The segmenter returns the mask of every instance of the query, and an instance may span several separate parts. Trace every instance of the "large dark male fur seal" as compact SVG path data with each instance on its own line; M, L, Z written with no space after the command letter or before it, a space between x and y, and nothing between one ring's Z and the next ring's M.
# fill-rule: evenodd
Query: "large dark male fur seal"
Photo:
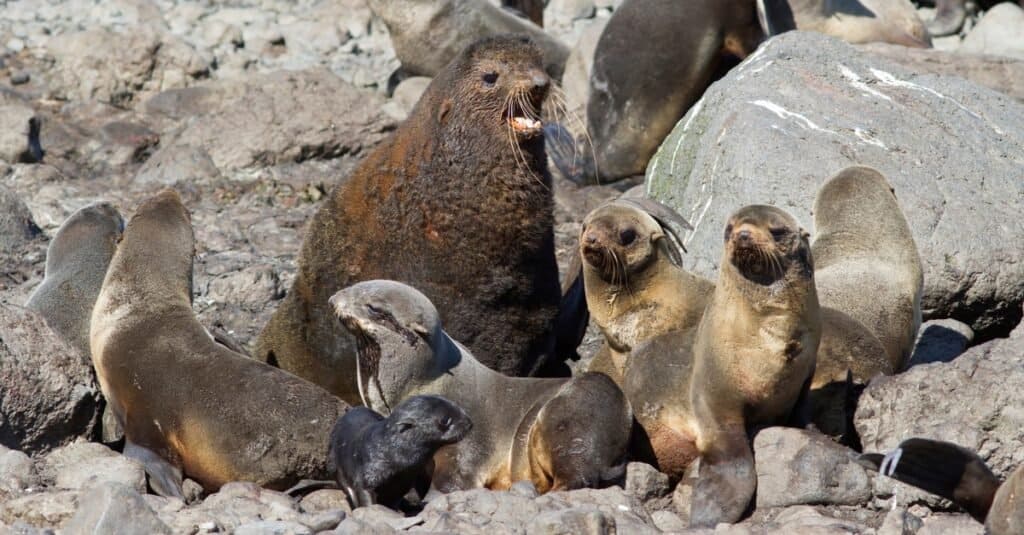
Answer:
M467 48L431 82L410 116L388 140L370 154L352 176L331 193L308 226L298 262L296 282L259 338L256 356L321 385L347 401L357 402L354 345L349 335L337 327L327 301L333 293L357 281L381 278L400 280L419 287L436 304L451 332L476 352L487 366L509 375L525 375L537 369L552 347L551 327L559 307L560 289L553 245L553 199L539 114L551 81L542 68L540 51L528 40L514 35L484 39Z
M271 366L253 360L217 344L195 318L191 304L194 238L189 216L176 191L165 190L141 204L127 226L105 278L91 318L90 335L91 354L104 395L125 432L125 455L143 463L151 485L161 495L181 497L182 474L199 482L209 492L230 481L250 481L274 489L284 489L301 479L323 479L328 475L325 442L335 421L348 407L318 387Z
M440 396L413 396L399 404L387 418L366 407L356 407L344 414L336 423L330 438L330 453L336 467L336 478L339 485L346 492L353 507L357 507L380 503L394 508L415 482L438 449L462 440L472 427L472 421L460 407Z
M1018 535L1024 532L1024 466L1018 467L1005 482L998 479L976 453L951 443L919 438L912 438L901 442L896 449L886 454L868 453L860 457L860 461L885 475L953 501L986 526L986 533L993 535Z
M586 373L572 379L507 377L480 364L471 352L444 332L437 310L422 293L399 282L378 280L358 283L339 292L330 300L339 320L359 341L358 369L360 393L366 405L386 415L403 400L417 394L441 395L463 407L475 424L464 440L437 452L431 486L441 492L482 487L505 490L516 480L531 480L540 492L596 486L622 473L633 418L627 401L613 381L604 374Z

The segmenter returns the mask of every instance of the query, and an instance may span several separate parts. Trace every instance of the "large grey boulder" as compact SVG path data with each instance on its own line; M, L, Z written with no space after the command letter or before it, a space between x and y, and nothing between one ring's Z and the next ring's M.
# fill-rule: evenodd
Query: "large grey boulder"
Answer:
M78 437L90 438L94 435L99 416L100 391L93 376L91 362L68 344L46 324L45 320L33 312L15 305L0 303L0 444L32 455L70 442Z
M1024 60L1024 9L1014 3L1005 2L994 6L986 12L976 26L968 33L958 51L973 54L989 54L1014 58Z
M19 195L0 184L0 255L6 255L19 250L30 242L42 236L42 231L36 224L29 209Z
M922 307L926 319L949 317L968 323L983 338L1006 333L1020 320L1024 289L1024 223L1019 214L1024 187L1024 104L956 77L915 74L900 66L863 53L840 41L813 33L789 32L770 40L723 79L714 84L678 124L651 161L647 170L648 194L674 207L697 228L684 238L690 252L684 267L713 278L722 252L721 236L729 213L747 204L774 204L792 213L812 234L810 210L819 187L839 170L852 165L872 165L888 177L911 227L925 267L925 284Z
M884 452L896 447L903 440L914 436L952 442L977 452L996 473L1006 477L1012 469L1024 464L1024 325L1016 328L1010 338L995 340L972 348L951 362L917 366L898 376L878 378L867 387L860 399L855 416L855 424L865 451Z
M779 507L806 504L860 505L868 502L871 497L871 484L866 470L856 462L856 453L849 449L834 442L820 433L791 428L771 427L758 432L754 440L755 465L758 479L756 500L757 508Z

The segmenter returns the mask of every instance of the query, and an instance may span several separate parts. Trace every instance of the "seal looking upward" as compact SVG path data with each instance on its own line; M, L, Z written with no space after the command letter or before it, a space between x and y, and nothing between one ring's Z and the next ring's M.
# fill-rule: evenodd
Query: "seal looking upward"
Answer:
M301 479L323 479L328 475L325 442L337 417L347 409L346 405L318 387L278 369L253 360L217 344L196 319L191 304L194 238L189 216L177 193L166 189L141 204L127 226L105 278L90 320L91 357L103 392L126 436L124 454L143 463L151 485L160 495L182 497L181 486L183 472L210 492L231 481L249 481L281 491Z
M482 357L484 364L507 375L525 375L538 368L553 346L552 328L561 295L553 242L553 196L546 161L540 111L551 83L542 66L540 51L527 38L500 35L471 44L434 79L409 116L391 138L372 152L350 178L331 192L308 226L298 261L298 271L294 285L258 339L256 356L319 384L351 403L357 402L355 347L349 334L338 328L327 301L337 291L359 281L382 278L400 280L415 286L435 302L451 332Z
M436 309L420 291L396 281L377 280L361 282L340 291L330 300L339 320L358 340L359 387L367 406L385 415L403 400L418 394L440 395L463 407L475 425L460 443L441 449L436 456L431 486L442 492L474 488L507 489L514 481L531 480L540 492L598 486L623 467L632 424L632 412L621 390L603 373L585 373L572 379L507 377L481 365L470 351L450 337L443 329Z

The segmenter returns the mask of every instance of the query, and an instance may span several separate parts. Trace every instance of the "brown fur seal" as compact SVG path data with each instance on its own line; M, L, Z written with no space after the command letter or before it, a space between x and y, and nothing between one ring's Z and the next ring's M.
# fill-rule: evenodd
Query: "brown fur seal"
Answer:
M678 0L626 0L613 14L599 40L594 57L586 119L593 146L593 161L584 161L574 179L578 181L612 181L644 173L649 160L676 123L699 98L725 64L721 58L729 55L742 59L756 48L764 37L754 0L693 0L681 5ZM574 168L571 162L556 161L560 169L569 170Z
M859 460L880 473L953 501L986 526L986 533L993 535L1018 535L1024 532L1024 466L1018 467L1005 482L999 480L976 453L951 443L919 438L904 440L895 450L885 455L873 453L862 455Z
M903 370L912 352L921 320L921 299L923 283L923 268L913 236L888 182L878 171L865 167L850 167L838 173L819 190L813 209L816 237L812 247L816 267L815 276L821 304L840 311L863 324L876 336L885 348L893 373Z
M680 268L682 245L668 221L675 221L680 230L690 228L688 223L668 208L652 200L622 198L602 205L588 214L583 223L579 243L587 305L591 317L604 336L606 342L589 366L589 370L605 373L620 383L630 351L641 343L666 332L696 327L715 285Z
M759 13L767 21L767 25L772 34L794 29L818 32L838 38L850 43L885 42L909 47L924 48L931 47L930 35L925 25L918 16L914 5L908 0L758 0Z
M821 318L815 285L814 266L807 233L785 211L770 206L754 205L743 208L731 215L724 233L725 247L715 291L694 336L693 363L689 392L696 442L701 458L698 480L694 488L691 509L691 526L713 526L720 522L735 522L745 512L757 485L748 430L787 421L807 387L813 373L821 330Z
M923 283L923 269L915 242L905 218L885 177L875 170L865 167L850 167L836 174L819 190L813 210L816 234L812 248L815 264L815 277L822 310L823 332L811 394L815 424L826 434L843 437L854 444L852 417L855 405L852 398L876 375L891 375L904 369L912 352L921 320L921 299Z
M502 0L501 4L503 8L513 11L530 20L539 27L543 27L544 0Z
M354 407L339 418L331 433L329 451L337 469L336 476L338 485L346 492L353 507L359 507L379 503L394 508L412 487L439 448L461 441L472 428L472 421L460 407L440 396L413 396L400 403L387 418L366 407Z
M553 244L553 198L538 113L551 84L542 68L540 51L524 37L504 36L486 39L467 48L434 79L410 115L390 139L373 151L355 172L326 199L308 227L299 258L295 284L259 338L256 356L319 384L351 403L358 402L355 375L355 347L349 335L337 327L327 302L333 293L358 281L380 278L398 279L420 288L438 307L450 331L480 355L487 366L510 375L528 375L552 349L552 324L559 308L560 288Z
M587 373L572 379L509 378L480 364L470 351L444 332L437 310L423 294L406 285L392 281L367 281L339 291L330 301L341 323L356 336L360 347L358 362L360 391L367 406L386 415L405 398L419 394L441 395L460 405L475 423L472 431L460 443L441 449L436 456L431 486L442 492L479 487L506 489L517 480L531 480L541 492L598 485L622 467L629 439L632 417L628 402L613 381L603 374Z
M26 307L39 313L55 331L84 355L89 355L89 324L93 309L111 259L114 254L124 228L124 222L118 210L110 203L98 202L81 208L66 219L56 233L47 250L44 279L27 300Z
M242 480L281 490L302 479L327 477L327 439L337 418L348 407L321 389L278 369L237 354L216 343L195 318L191 304L194 238L188 214L174 190L165 190L144 202L129 222L105 278L92 315L90 337L92 357L103 393L126 433L125 455L141 461L150 477L150 485L161 495L181 497L182 474L196 480L208 491L214 491L226 482Z

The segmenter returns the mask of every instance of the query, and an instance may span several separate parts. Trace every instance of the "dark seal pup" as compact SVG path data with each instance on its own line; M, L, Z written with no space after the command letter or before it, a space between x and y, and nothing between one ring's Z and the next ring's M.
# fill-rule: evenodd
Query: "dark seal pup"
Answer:
M355 373L355 346L349 334L338 328L327 301L336 291L360 281L380 278L400 280L420 288L437 306L453 334L474 350L488 367L509 375L528 375L553 348L552 331L561 296L553 242L553 193L545 155L540 110L551 84L543 69L540 51L527 38L500 36L479 41L466 49L431 82L410 116L391 137L368 156L350 178L337 187L319 209L307 229L299 257L296 282L259 338L256 357L321 385L351 403L358 402Z
M1005 482L1001 481L974 452L951 443L920 438L912 438L902 442L896 449L885 455L874 453L865 454L860 457L861 462L882 474L948 499L964 509L975 519L985 524L986 532L992 535L1018 535L1024 532L1024 466L1018 467Z
M460 441L473 427L468 415L459 407L441 396L413 396L398 405L387 419L367 407L355 407L340 418L333 428L330 439L330 452L337 469L336 476L339 487L346 491L353 508L379 503L394 508L402 497L412 488L417 478L440 447Z
M182 474L195 480L211 493L229 481L250 481L269 488L283 490L302 479L323 479L329 475L324 441L336 420L348 406L318 387L281 370L253 360L219 345L197 320L192 309L192 268L195 246L189 215L176 192L167 189L143 202L129 222L107 272L92 314L90 329L91 354L102 391L125 433L124 455L142 462L154 490L165 496L181 497Z

